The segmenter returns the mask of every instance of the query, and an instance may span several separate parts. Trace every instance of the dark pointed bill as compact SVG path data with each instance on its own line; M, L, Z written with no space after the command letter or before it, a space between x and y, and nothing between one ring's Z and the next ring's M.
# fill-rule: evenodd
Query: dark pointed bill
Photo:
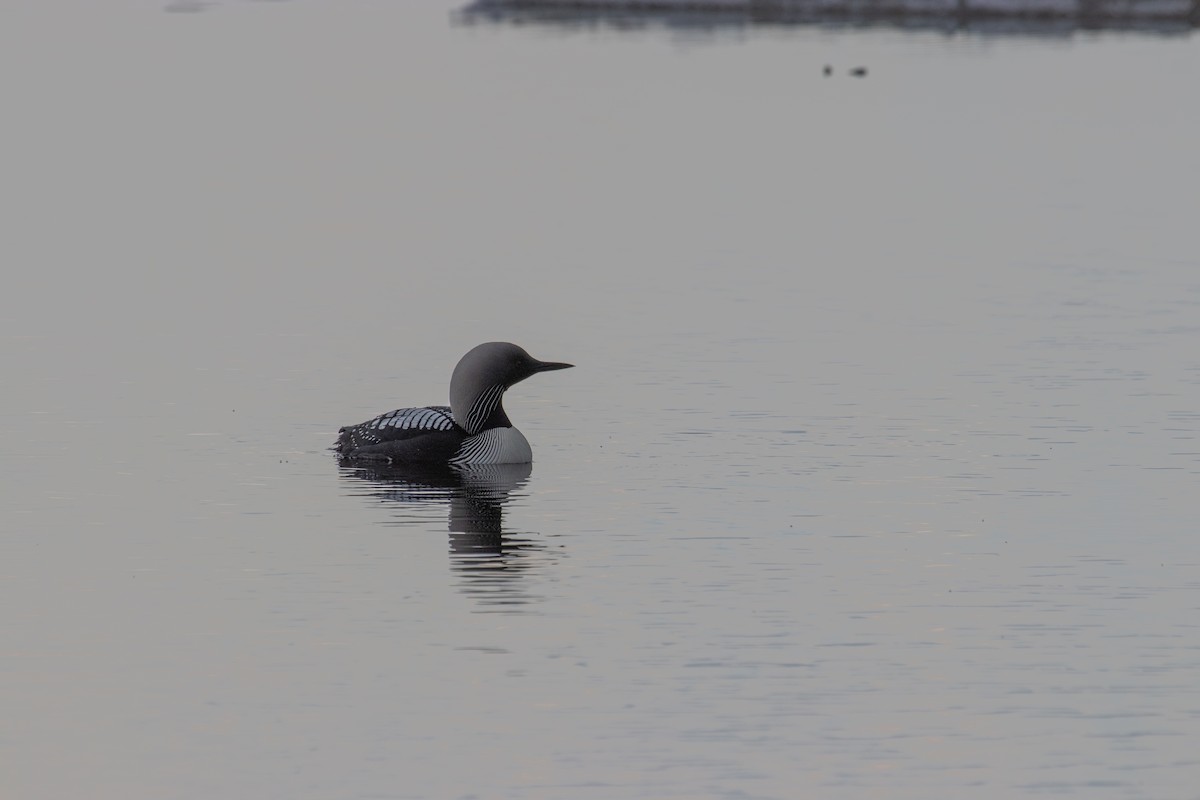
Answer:
M559 370L573 367L573 364L558 362L543 362L539 361L534 370L538 372Z

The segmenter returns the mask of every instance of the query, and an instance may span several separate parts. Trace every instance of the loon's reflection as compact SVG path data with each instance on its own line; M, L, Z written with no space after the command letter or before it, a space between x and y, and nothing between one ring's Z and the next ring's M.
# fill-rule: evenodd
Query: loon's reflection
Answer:
M522 496L520 490L529 480L532 464L473 466L469 467L396 465L343 462L340 469L345 479L364 481L370 488L363 494L403 506L447 503L451 567L461 578L460 589L494 611L536 601L523 580L529 571L545 565L546 544L535 532L506 530L503 521L503 506Z

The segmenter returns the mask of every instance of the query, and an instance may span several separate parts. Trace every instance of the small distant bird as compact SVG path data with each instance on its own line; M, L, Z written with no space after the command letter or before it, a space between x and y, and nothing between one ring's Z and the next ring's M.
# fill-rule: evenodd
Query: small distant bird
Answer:
M849 75L856 77L865 77L868 72L867 68L864 66L859 66L861 67L856 67L849 70Z
M826 64L823 68L823 76L831 76L833 72L832 65Z
M450 384L450 405L398 409L360 424L341 428L334 449L344 459L383 461L394 463L458 465L523 464L532 462L531 448L523 434L513 426L502 407L502 396L508 388L536 373L571 368L572 364L538 361L517 345L505 342L489 342L473 348L455 365Z

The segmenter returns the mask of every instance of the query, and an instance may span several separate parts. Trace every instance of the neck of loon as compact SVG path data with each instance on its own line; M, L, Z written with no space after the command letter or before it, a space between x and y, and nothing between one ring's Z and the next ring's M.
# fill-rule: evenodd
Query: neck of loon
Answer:
M474 435L489 429L513 427L502 406L503 393L510 387L540 372L563 369L572 365L556 362L544 362L533 358L523 349L509 342L490 342L477 346L463 356L455 367L451 378L449 395L451 412L455 422L469 434Z
M482 431L497 427L513 427L502 405L503 395L507 387L502 383L488 385L465 402L455 402L460 399L452 390L451 399L451 412L455 421L470 434L476 434Z

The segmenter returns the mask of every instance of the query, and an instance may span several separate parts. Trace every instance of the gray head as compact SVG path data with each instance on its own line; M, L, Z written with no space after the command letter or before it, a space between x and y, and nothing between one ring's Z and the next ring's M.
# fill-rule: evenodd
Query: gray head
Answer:
M455 367L450 384L450 406L454 420L471 434L496 426L511 426L501 404L504 391L513 385L539 372L570 368L571 364L556 362L545 362L535 359L519 346L505 342L490 342L476 346L464 356Z

